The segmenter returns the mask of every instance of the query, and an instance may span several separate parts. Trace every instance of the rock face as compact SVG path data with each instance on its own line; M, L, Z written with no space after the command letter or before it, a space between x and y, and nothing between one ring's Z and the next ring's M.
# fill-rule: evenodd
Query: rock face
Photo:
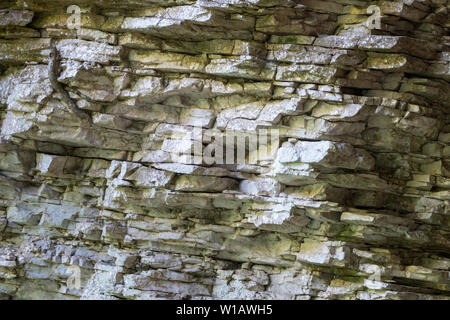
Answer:
M449 3L445 0L378 0L379 18L367 9L373 3L361 0L201 0L95 1L34 1L1 2L0 16L0 299L450 299L450 72ZM81 111L91 116L91 125L69 109L51 81L48 66L52 46L58 50L60 69L56 79Z

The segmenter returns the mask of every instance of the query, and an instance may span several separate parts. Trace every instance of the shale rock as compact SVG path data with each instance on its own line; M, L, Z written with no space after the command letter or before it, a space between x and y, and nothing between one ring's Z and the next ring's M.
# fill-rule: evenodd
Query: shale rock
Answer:
M80 7L80 19L66 12L69 1L24 0L3 2L0 11L0 299L450 299L450 79L449 2L444 0L390 0L386 1L314 0L199 0L97 1L73 0L69 4ZM375 24L367 7L374 4L380 7L381 19ZM90 116L92 123L82 121L71 106ZM58 51L57 68L52 68L51 48Z

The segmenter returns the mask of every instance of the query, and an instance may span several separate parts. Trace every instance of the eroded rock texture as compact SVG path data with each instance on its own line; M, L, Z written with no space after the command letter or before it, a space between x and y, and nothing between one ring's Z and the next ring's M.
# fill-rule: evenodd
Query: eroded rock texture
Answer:
M41 298L54 299L162 299L448 299L450 295L450 192L450 90L449 3L445 0L364 1L360 0L157 0L135 1L49 1L45 0L0 2L0 110L1 118L0 171L0 297L7 299ZM275 155L252 163L223 164L189 163L189 155L197 144L208 145L208 134L279 129L280 145ZM57 79L80 109L92 118L92 124L70 110L49 79L49 54L54 44L60 56ZM380 29L373 28L367 8L376 4L381 11ZM78 28L73 28L75 18L65 10L72 4L82 9ZM81 269L81 288L67 283L77 266ZM191 134L195 126L204 128L200 138Z

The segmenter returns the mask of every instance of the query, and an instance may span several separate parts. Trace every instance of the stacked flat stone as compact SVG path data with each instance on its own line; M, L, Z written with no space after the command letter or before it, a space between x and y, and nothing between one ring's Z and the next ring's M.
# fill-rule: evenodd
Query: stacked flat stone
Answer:
M450 70L449 3L445 0L412 0L380 1L346 0L186 0L106 1L21 1L0 3L0 299L450 299ZM279 130L280 144L273 157L250 164L192 164L188 159L197 143L207 146L207 134L261 130ZM59 53L61 69L58 79L78 107L92 117L93 126L86 126L52 87L48 73L49 53L54 43ZM370 28L370 5L377 5L381 13L380 28ZM77 29L67 23L74 16L65 9L76 4L82 11ZM81 269L81 288L68 285L74 266ZM199 139L190 133L200 126L204 133Z

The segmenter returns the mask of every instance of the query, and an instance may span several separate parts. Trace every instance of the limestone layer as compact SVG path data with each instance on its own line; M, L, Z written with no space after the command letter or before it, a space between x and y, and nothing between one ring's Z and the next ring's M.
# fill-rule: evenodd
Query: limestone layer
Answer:
M261 0L29 1L0 1L0 297L6 299L445 299L450 299L450 84L449 3L445 0L364 1L360 0ZM262 131L279 134L279 144L269 142L271 153L262 158L256 149L246 148L246 162L191 161L196 146L205 148L220 138ZM52 61L54 47L60 58Z

